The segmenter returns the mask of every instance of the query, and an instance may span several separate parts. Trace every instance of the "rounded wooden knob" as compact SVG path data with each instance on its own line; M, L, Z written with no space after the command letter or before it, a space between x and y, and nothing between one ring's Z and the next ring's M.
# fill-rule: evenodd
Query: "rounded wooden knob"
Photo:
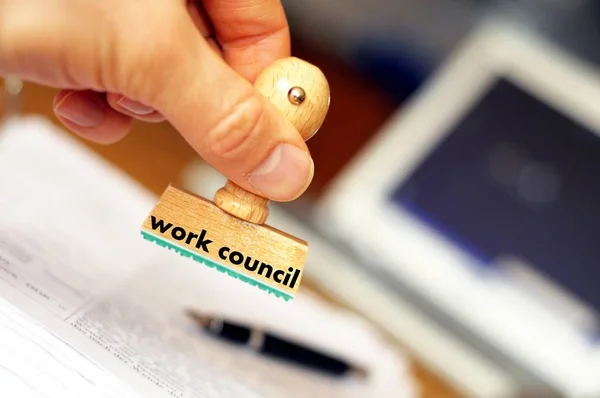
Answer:
M281 114L291 122L306 141L312 137L320 128L327 114L330 102L329 84L320 69L309 63L294 57L290 57L275 62L262 71L255 81L254 86L263 95L268 98ZM268 200L243 189L229 180L224 187L216 192L213 202L224 211L243 220L258 224L263 224L269 215Z
M278 110L294 125L305 141L311 138L319 129L325 120L330 104L330 91L328 82L321 70L310 63L294 57L290 57L276 61L261 72L255 81L254 85L259 92L269 99Z

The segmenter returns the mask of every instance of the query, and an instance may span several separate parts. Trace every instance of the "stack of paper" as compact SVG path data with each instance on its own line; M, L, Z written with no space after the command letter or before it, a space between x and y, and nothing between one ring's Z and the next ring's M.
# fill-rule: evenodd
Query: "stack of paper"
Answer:
M0 132L0 396L13 397L232 397L239 398L262 397L416 397L415 387L409 378L407 361L392 346L386 345L369 325L306 294L287 302L143 240L139 232L141 224L158 199L42 119L29 118L10 121ZM187 308L220 313L233 318L258 323L367 367L371 376L367 381L349 379L339 380L271 359L208 337L183 314Z

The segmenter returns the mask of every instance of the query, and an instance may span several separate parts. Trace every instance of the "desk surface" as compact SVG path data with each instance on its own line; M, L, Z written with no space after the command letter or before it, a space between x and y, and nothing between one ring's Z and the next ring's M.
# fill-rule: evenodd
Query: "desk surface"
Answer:
M314 158L317 172L308 193L317 195L367 139L374 134L395 109L397 104L385 97L367 83L342 65L319 54L312 53L310 49L300 45L295 47L295 55L303 58L320 66L328 77L334 99L328 117L319 133L308 143ZM166 123L156 124L135 123L133 130L123 141L110 146L102 146L84 142L100 155L127 173L156 194L160 194L169 183L175 182L183 169L198 156L172 127ZM25 84L22 94L22 112L45 115L58 123L51 111L52 98L56 91L30 84ZM415 362L413 372L422 390L422 398L458 398L462 396L425 367ZM159 165L150 159L162 159ZM329 150L335 145L336 151ZM361 97L361 101L354 100Z

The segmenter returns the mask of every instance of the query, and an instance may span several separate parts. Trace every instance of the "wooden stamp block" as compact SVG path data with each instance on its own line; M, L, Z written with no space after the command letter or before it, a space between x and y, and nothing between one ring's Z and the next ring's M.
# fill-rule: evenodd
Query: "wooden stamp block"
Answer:
M175 250L182 255L189 257L267 291L287 300L291 298L299 288L308 247L306 242L266 225L255 224L232 216L205 199L188 192L169 186L163 194L151 214L145 221L142 228L142 233L146 239Z
M293 298L301 283L308 246L307 242L264 224L268 216L268 200L246 191L230 181L216 193L213 202L189 192L170 186L165 191L157 204L142 225L141 234L147 239L197 261L264 290L286 300ZM319 69L296 58L286 58L276 62L265 70L255 81L255 87L273 103L294 125L305 140L314 135L324 121L329 105L329 87L325 78Z

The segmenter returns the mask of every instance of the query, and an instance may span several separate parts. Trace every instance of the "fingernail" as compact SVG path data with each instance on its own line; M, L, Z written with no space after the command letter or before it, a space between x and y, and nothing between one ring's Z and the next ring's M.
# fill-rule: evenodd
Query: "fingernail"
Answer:
M134 114L139 115L147 115L153 113L154 109L138 102L125 97L121 97L117 102L117 105L126 110Z
M249 176L249 182L260 194L273 200L282 201L287 201L295 199L304 192L312 180L314 171L314 165L312 159L308 153L293 145L289 144L280 144L273 151Z
M104 105L98 101L85 94L74 92L64 97L56 106L54 110L57 115L81 127L96 127L102 124L106 115Z

